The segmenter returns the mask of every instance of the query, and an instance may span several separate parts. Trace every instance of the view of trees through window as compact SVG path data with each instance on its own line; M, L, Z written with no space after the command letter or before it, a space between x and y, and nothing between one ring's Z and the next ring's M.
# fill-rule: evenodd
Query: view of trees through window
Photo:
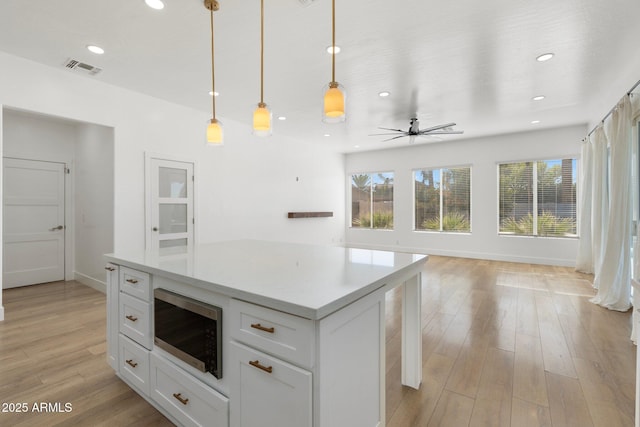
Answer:
M569 237L577 235L576 194L576 182L577 178L576 159L551 160L511 163L499 164L499 233L538 236Z
M382 229L393 229L393 184L394 176L393 172L384 172L382 173L373 173L355 174L351 176L351 215L351 227Z
M419 170L414 171L415 198L414 202L415 212L414 230L420 230L456 232L471 232L471 203L470 198L471 170L468 166L461 168L446 168Z

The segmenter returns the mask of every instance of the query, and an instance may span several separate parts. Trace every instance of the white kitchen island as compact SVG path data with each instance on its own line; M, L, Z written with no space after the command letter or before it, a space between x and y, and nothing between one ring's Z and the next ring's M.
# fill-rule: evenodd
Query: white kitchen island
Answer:
M283 427L287 426L344 427L375 427L385 425L385 293L396 286L403 286L402 383L418 389L422 380L421 333L421 273L428 256L361 249L245 240L202 245L187 253L177 254L123 251L107 255L108 359L120 377L176 424L182 425ZM161 288L222 308L222 378L198 371L153 344L153 288Z

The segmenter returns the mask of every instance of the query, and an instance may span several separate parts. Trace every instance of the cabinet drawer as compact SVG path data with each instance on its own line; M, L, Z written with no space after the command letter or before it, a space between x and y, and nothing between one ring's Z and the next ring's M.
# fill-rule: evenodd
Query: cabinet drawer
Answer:
M157 355L152 353L150 357L151 374L150 379L151 391L150 395L159 405L170 413L181 424L185 426L222 426L227 427L229 423L229 400L224 396L191 376L176 366Z
M241 301L232 299L230 303L230 313L227 317L230 322L232 338L270 354L291 362L309 368L313 366L313 360L315 349L315 327L311 320L273 310Z
M151 290L150 277L148 273L121 266L120 268L119 277L120 291L138 298L146 302L150 302L151 294Z
M146 348L151 349L152 340L151 321L151 315L150 304L126 294L120 292L119 305L119 331Z
M120 358L120 367L119 371L121 375L141 391L147 395L149 394L149 351L129 339L123 335L119 335Z
M251 427L275 426L282 427L290 426L301 427L312 427L312 373L235 342L231 342L231 359L233 364L230 368L232 372L230 385L231 397L231 422L232 426Z

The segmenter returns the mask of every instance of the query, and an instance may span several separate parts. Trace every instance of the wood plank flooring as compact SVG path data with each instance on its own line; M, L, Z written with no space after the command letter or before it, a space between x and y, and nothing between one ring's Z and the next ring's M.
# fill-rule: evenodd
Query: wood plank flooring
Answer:
M589 277L566 268L441 257L431 257L423 275L423 384L418 391L400 385L400 354L401 296L397 289L387 295L387 425L393 427L454 426L633 426L635 385L635 347L629 340L631 325L630 313L613 312L589 303L588 299L594 294ZM7 290L2 294L6 320L0 323L0 404L27 403L27 413L0 412L0 426L161 426L172 424L115 376L105 360L105 295L75 282L60 282ZM71 412L33 412L33 405L43 403L72 404Z
M396 344L401 312L398 289L387 294L387 425L391 427L424 426L608 426L633 426L635 393L635 347L629 340L631 329L631 311L624 313L610 311L590 303L589 298L594 295L590 276L577 273L567 268L431 256L423 274L423 385L419 391L400 386L399 348Z
M0 426L173 426L168 420L120 380L106 362L106 299L104 294L76 282L58 282L12 289L3 291L3 304L5 308L5 321L0 323ZM39 408L41 403L53 405L52 412L34 411L34 404ZM15 404L26 404L26 412L16 412ZM71 412L64 412L66 403L71 403Z

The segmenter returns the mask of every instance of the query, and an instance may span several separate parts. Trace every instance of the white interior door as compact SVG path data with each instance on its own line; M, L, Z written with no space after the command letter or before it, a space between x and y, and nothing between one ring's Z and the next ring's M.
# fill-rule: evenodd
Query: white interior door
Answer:
M61 280L64 280L65 224L65 165L61 163L4 158L3 179L3 288L7 288Z
M182 252L193 245L194 231L194 167L193 163L151 158L150 163L150 226L147 232L150 236L151 249L159 249L165 252Z

